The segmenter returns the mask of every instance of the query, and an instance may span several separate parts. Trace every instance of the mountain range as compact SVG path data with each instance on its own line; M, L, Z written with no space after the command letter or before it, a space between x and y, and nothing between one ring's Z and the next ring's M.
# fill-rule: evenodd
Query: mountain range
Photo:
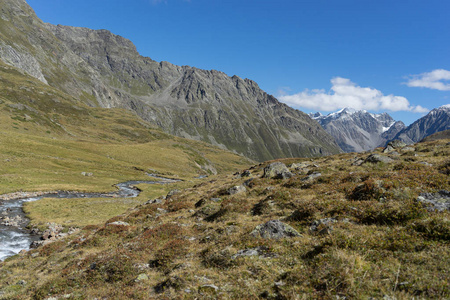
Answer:
M346 152L358 152L370 150L383 145L388 141L392 139L402 130L406 127L404 123L400 121L395 121L388 113L377 114L373 114L363 110L358 111L350 108L345 108L337 112L331 113L327 115L323 115L319 113L314 114L310 114L311 118L315 119L329 134L333 136L340 147Z
M413 123L399 132L394 138L401 140L408 144L416 143L429 136L438 132L441 132L450 129L450 104L448 104L432 110L426 115Z
M358 152L372 150L378 147L385 146L389 141L398 139L408 144L416 143L433 134L450 129L450 105L444 105L431 111L407 127L402 121L396 121L387 113L376 114L370 113L364 110L357 110L350 108L345 108L327 115L322 115L320 112L308 114L311 118L319 122L322 127L334 138L343 151L348 152Z
M199 69L187 66L177 66L167 62L158 62L140 55L131 41L108 31L48 24L42 22L24 0L2 0L0 15L0 59L9 64L49 85L75 97L79 101L93 107L124 108L135 113L144 120L156 125L168 133L182 137L204 141L260 161L281 157L314 156L331 154L340 152L339 147L327 133L304 113L279 102L276 98L261 90L256 82L236 76L231 77L220 71Z

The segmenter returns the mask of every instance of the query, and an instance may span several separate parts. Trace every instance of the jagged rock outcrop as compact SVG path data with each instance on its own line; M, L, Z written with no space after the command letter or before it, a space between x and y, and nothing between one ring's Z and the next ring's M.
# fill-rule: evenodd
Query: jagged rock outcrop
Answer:
M334 137L339 146L346 152L358 152L370 150L380 146L384 146L386 142L394 138L397 133L406 127L404 123L400 121L395 121L388 113L377 114L373 114L366 111L357 111L349 108L345 108L337 112L329 114L325 116L318 113L314 114L310 114L310 117L318 121L327 132Z
M72 95L92 106L125 108L136 112L140 117L157 125L167 132L183 137L204 141L245 155L259 161L281 157L316 156L337 153L340 149L331 137L305 114L280 103L277 99L261 90L254 81L236 76L230 77L222 72L202 70L187 66L176 66L167 62L158 62L140 55L131 41L105 30L95 30L43 23L24 0L1 0L0 23L0 59L39 79Z
M403 141L408 144L412 144L420 141L426 137L436 133L444 131L450 129L450 104L448 104L438 108L432 109L428 114L421 118L416 121L400 132L395 136L395 139L399 139Z

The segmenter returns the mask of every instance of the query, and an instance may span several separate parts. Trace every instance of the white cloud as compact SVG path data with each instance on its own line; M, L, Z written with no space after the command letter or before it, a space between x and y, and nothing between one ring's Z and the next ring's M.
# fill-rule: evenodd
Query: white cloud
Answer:
M385 95L380 91L374 88L357 86L355 83L348 79L340 77L336 77L331 80L332 86L330 92L325 92L325 90L308 90L292 95L280 94L279 100L289 105L320 111L335 111L342 108L347 107L353 108L359 110L386 111L408 111L421 113L428 112L428 109L418 106L411 106L409 102L404 96Z
M430 72L427 72L416 75L411 75L409 80L405 84L411 87L422 87L444 91L450 91L450 83L445 81L450 81L450 71L442 69L438 69Z

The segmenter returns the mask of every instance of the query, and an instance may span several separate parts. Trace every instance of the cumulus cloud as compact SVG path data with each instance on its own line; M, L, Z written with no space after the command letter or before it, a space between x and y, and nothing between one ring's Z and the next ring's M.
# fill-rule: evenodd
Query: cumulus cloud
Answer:
M340 77L336 77L331 80L332 86L330 91L320 90L308 90L292 95L283 94L279 96L279 100L289 105L320 111L334 111L346 107L350 107L359 110L386 111L408 111L420 113L428 112L428 109L420 106L411 106L409 102L404 96L385 95L380 91L374 88L357 86L355 83L348 79Z
M443 91L450 91L450 82L444 82L450 80L450 71L442 69L438 69L430 72L427 72L416 75L411 75L409 79L405 84L411 87L421 87Z

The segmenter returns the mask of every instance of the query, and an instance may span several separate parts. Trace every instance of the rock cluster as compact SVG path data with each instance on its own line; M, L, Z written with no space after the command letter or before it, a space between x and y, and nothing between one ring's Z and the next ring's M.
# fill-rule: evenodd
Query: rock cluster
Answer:
M260 237L266 239L277 239L295 237L301 236L296 230L289 225L285 224L278 220L272 220L262 224L258 225L250 234L255 237Z
M280 179L284 179L291 178L293 175L289 170L284 163L279 162L275 162L270 164L264 168L264 171L263 178Z
M444 190L442 190L436 193L424 193L420 194L416 201L418 201L425 204L427 208L427 210L432 211L436 211L441 212L446 210L450 210L450 191Z

